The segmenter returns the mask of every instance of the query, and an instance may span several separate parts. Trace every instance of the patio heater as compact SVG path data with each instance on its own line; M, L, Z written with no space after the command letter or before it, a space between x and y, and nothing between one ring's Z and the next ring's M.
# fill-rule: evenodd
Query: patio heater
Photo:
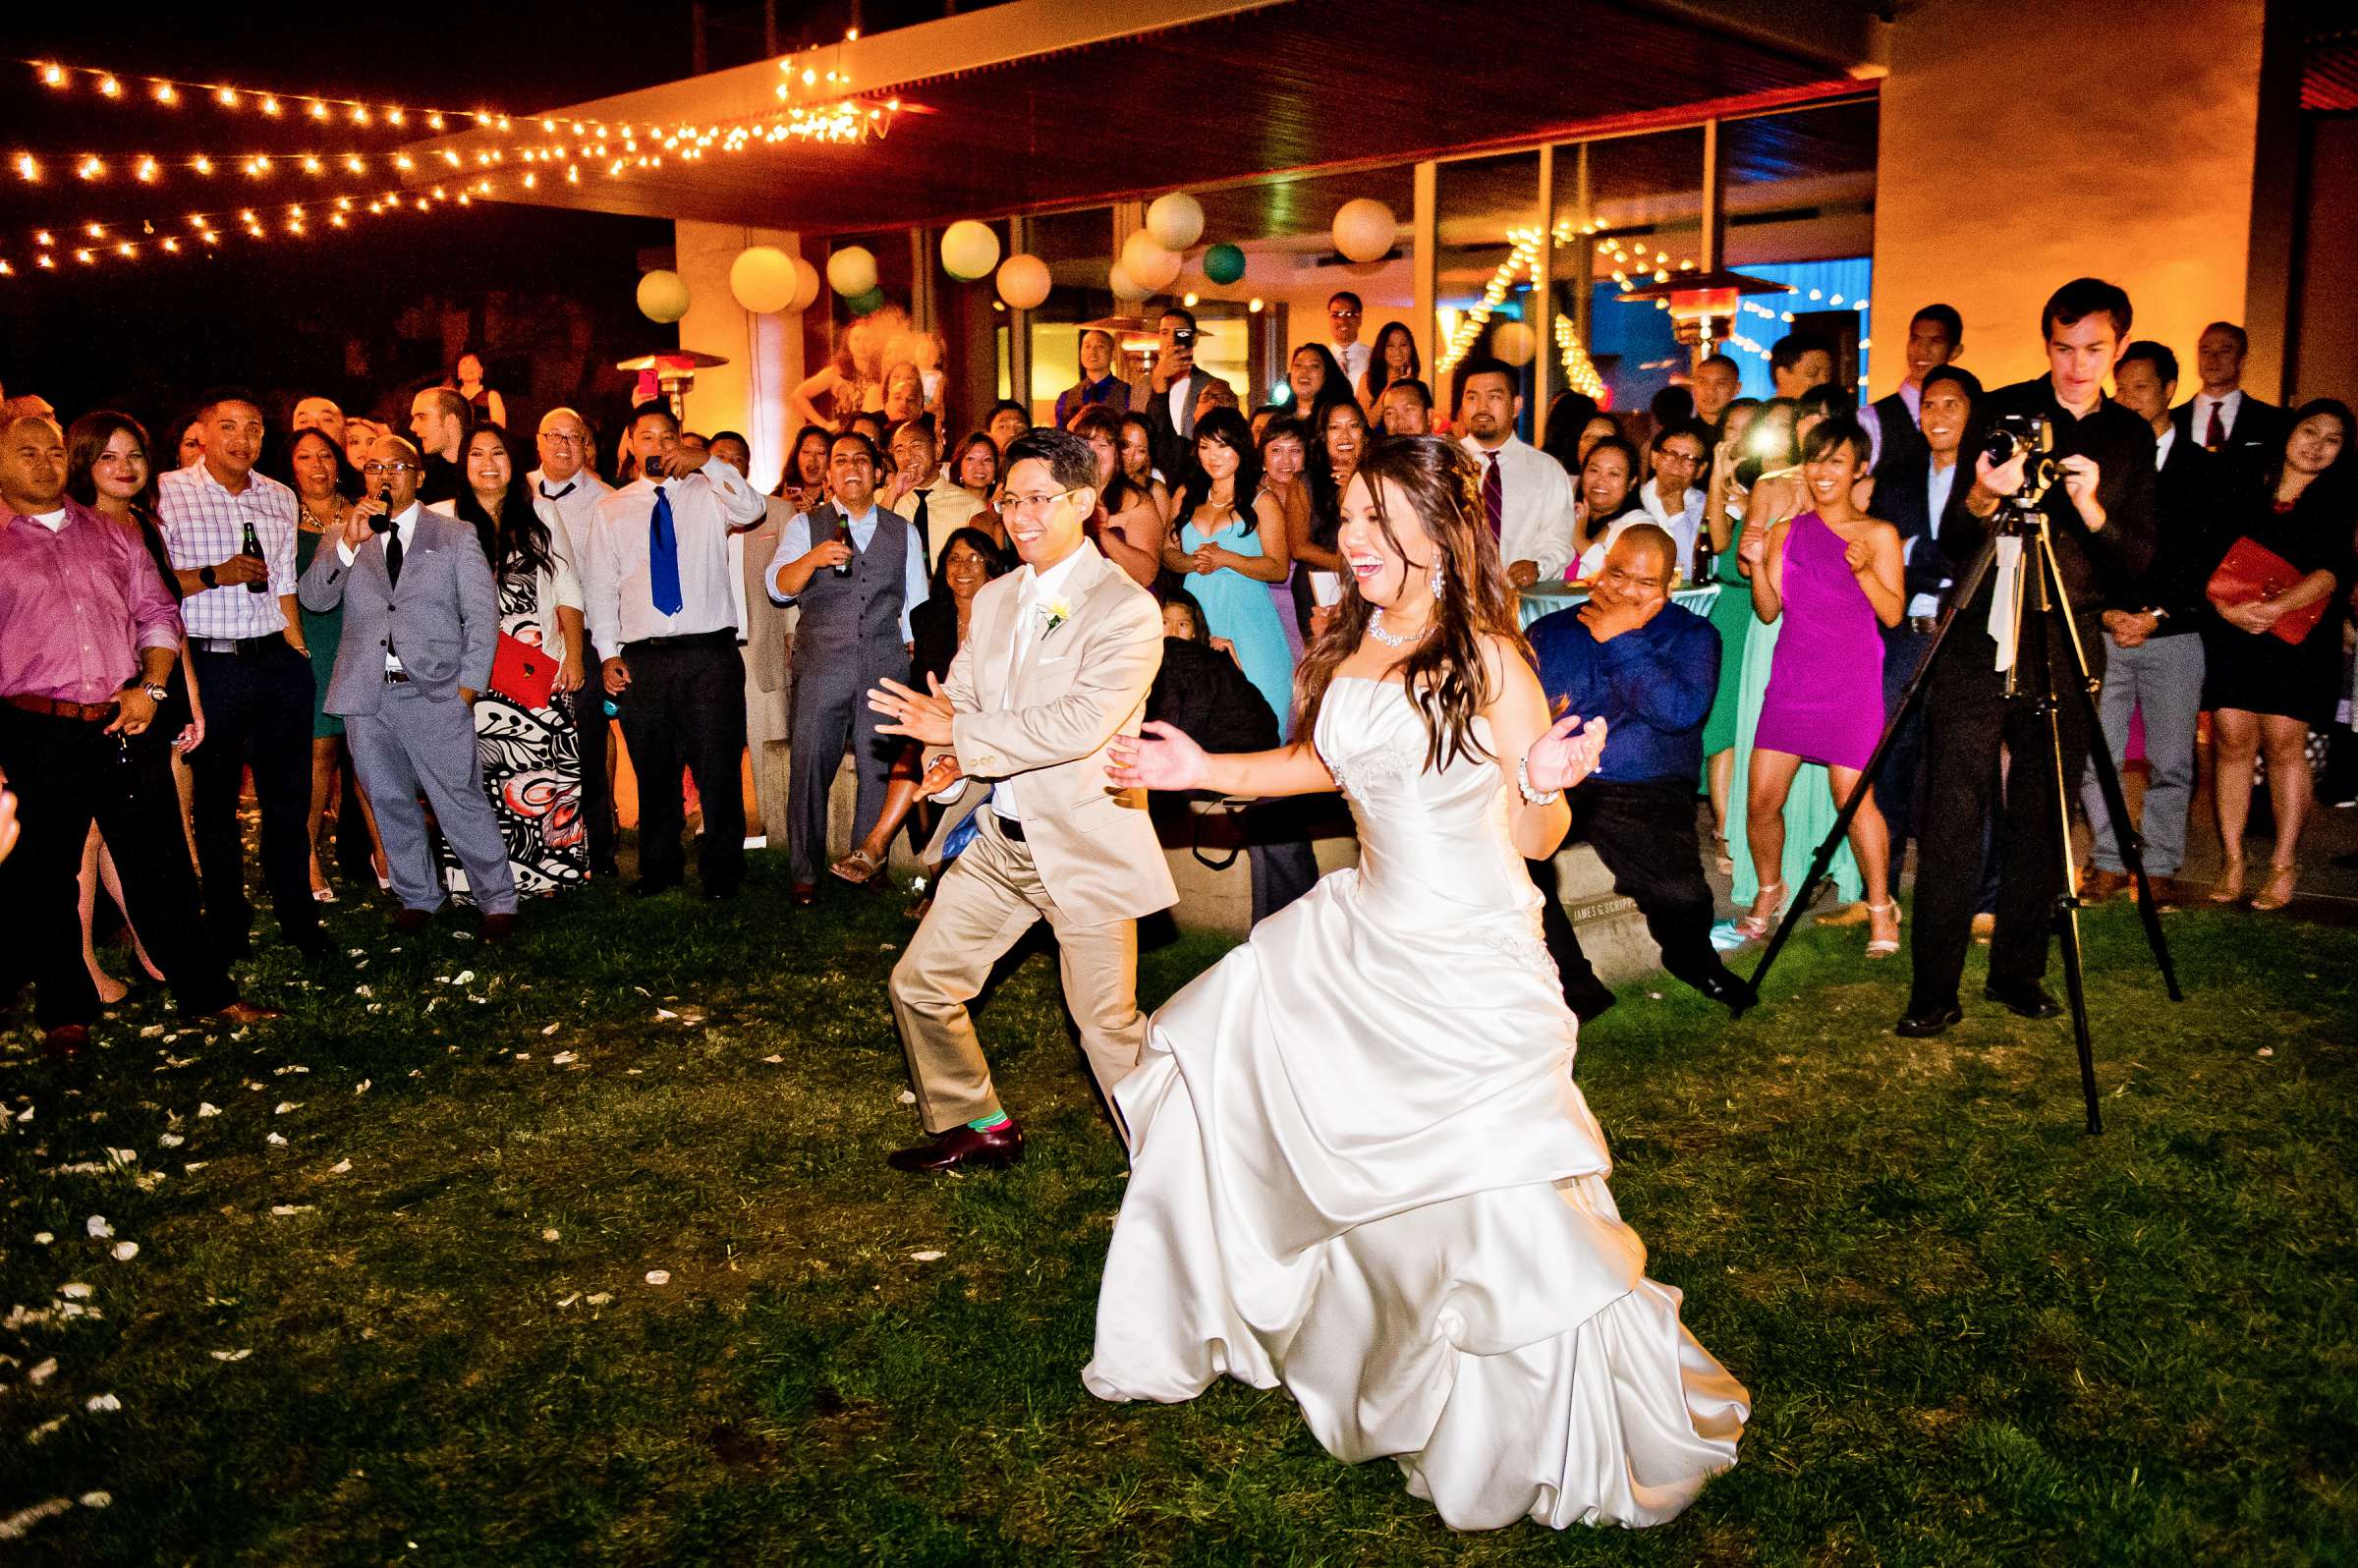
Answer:
M1722 268L1707 272L1683 273L1666 281L1626 288L1616 298L1623 303L1665 302L1673 319L1675 340L1688 348L1698 364L1730 335L1744 296L1793 293L1793 287Z
M652 372L658 389L675 419L685 425L684 396L693 386L698 369L730 364L726 357L698 351L670 350L617 362L616 368L644 376Z

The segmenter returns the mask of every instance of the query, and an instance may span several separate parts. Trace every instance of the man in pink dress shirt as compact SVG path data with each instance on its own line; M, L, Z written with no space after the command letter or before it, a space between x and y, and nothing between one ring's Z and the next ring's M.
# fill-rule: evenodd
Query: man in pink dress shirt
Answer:
M10 910L35 983L35 1013L51 1057L70 1058L84 1049L100 1005L82 957L76 875L89 825L95 818L120 869L128 917L167 980L183 1012L241 1026L278 1016L242 1002L204 929L165 748L147 734L183 635L175 604L138 535L64 496L67 463L62 432L50 419L20 417L0 430L0 762L27 829L18 852L0 864L0 907Z

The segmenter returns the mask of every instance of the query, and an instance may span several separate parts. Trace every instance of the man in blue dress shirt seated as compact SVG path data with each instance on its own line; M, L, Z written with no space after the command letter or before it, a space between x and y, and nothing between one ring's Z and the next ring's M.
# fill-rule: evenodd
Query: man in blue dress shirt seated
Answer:
M1595 772L1568 793L1573 822L1565 843L1588 841L1614 879L1616 890L1636 902L1660 949L1664 969L1739 1016L1758 999L1748 982L1725 968L1710 939L1715 905L1702 868L1696 814L1702 729L1716 690L1721 646L1710 621L1668 601L1679 554L1669 533L1650 522L1624 528L1608 549L1594 594L1585 605L1544 616L1528 629L1544 687L1558 710L1605 718L1608 740ZM1542 923L1570 1006L1585 1024L1616 1000L1596 977L1561 907L1552 862L1532 862L1533 878L1544 896Z

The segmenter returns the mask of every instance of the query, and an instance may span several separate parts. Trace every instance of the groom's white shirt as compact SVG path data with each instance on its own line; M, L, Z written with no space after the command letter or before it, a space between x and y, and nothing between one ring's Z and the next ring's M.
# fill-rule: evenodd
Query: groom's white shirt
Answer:
M1002 710L1013 706L1014 690L1026 662L1040 643L1044 629L1040 613L1041 606L1056 601L1086 553L1078 547L1042 573L1026 563L1019 575L1018 597ZM1021 801L1021 789L1015 776L995 781L988 807L999 816L1021 822L1026 819Z

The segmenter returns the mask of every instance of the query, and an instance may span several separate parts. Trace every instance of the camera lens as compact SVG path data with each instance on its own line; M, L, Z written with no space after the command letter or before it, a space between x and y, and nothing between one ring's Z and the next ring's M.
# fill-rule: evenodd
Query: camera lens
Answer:
M1985 451L1993 466L2002 466L2013 457L2017 449L2017 439L2012 431L2001 428L1991 432L1985 441Z

